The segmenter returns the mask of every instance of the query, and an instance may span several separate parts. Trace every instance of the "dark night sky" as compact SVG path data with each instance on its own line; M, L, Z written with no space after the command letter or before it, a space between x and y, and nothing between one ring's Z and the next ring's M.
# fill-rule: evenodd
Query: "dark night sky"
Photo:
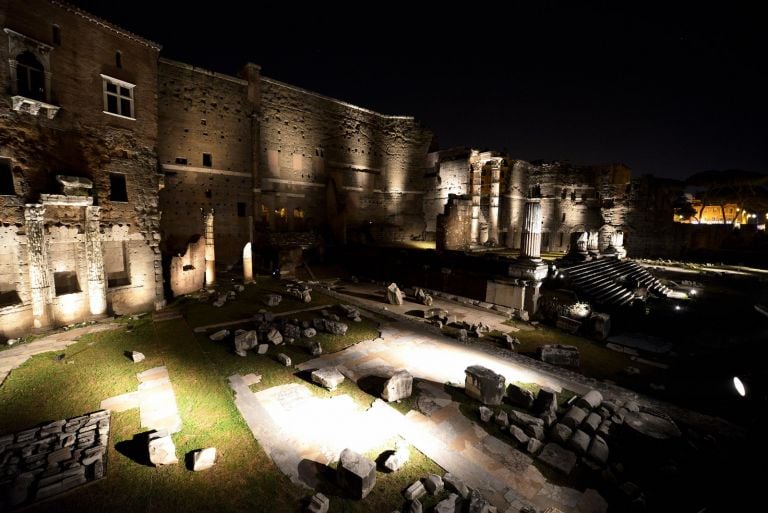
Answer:
M238 6L246 3L220 0L202 8L191 6L165 14L153 14L158 1L79 0L74 4L164 45L164 56L232 74L247 60L260 64L264 75L385 113L413 115L435 133L442 148L460 145L507 150L518 159L570 160L577 163L624 162L638 175L645 173L681 178L702 170L738 168L768 173L768 39L757 7L742 7L731 1L707 8L702 2L689 8L641 2L618 6L611 2L570 2L566 7L550 2L527 2L526 8L509 1L489 5L469 1L461 8L437 7L430 12L416 2L357 2L338 9L329 2L315 2L312 7L300 7L294 2L252 2L248 8L257 14L249 17Z

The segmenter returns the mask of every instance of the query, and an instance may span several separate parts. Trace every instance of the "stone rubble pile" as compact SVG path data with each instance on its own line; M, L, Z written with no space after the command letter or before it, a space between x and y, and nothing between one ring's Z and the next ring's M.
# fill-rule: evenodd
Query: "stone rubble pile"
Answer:
M11 508L46 498L104 477L110 425L110 412L105 409L90 414L52 422L38 427L0 436L0 506L7 505Z
M290 295L305 303L311 303L311 295L312 289L306 283L300 282L289 282L286 286L286 292Z

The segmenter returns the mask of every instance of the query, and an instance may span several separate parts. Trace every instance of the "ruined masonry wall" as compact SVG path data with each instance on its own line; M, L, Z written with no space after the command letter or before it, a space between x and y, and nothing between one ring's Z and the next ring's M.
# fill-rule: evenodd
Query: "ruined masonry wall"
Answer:
M191 238L202 233L201 207L206 211L215 210L217 260L220 266L235 264L242 258L242 246L249 241L249 217L253 212L253 185L252 130L254 107L248 97L248 85L246 81L161 58L159 66L159 120L161 128L158 144L158 156L165 178L165 187L159 194L163 207L162 226L164 250L170 255L182 254ZM203 164L203 152L211 156L210 167Z
M373 228L385 239L404 238L423 233L423 173L431 134L410 117L386 116L266 78L262 78L259 162L262 201L270 226L289 230L320 225L328 221L338 234L345 222L348 230L374 223ZM303 210L303 217L293 216L296 209ZM286 216L281 219L279 214L284 207Z
M105 472L110 425L110 412L105 409L90 414L52 422L42 426L0 436L0 483L8 481L9 486L0 486L0 506L2 510L35 502L55 495L104 477Z

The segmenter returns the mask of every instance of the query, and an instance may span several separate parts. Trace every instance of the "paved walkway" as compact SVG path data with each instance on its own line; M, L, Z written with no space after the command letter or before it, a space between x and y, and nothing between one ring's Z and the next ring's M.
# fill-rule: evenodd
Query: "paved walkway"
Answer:
M138 407L140 408L141 427L150 430L167 430L170 434L180 431L182 427L182 421L179 415L176 400L166 367L159 366L137 374L139 382L138 390L106 399L101 402L101 408L119 412Z
M84 335L104 331L116 329L124 325L110 322L91 325L57 333L0 352L0 386L4 382L11 370L18 368L34 355L54 351L60 351L75 343Z

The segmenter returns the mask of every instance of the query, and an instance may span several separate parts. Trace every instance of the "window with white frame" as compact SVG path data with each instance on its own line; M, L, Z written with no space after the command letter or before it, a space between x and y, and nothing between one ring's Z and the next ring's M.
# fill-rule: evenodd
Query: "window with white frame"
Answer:
M135 85L106 75L102 74L103 84L103 96L104 112L110 114L133 119L135 118L134 105L134 91Z

